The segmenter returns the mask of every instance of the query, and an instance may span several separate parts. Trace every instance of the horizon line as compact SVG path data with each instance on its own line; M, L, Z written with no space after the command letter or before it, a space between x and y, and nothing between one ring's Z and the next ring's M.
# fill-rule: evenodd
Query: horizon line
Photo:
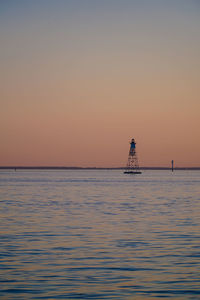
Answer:
M103 170L107 169L108 170L121 169L125 169L126 167L127 166L121 167L94 167L96 166L90 167L71 166L21 166L17 165L19 166L0 166L0 169L44 169L52 169L53 170L58 169L56 170L62 169L75 170L79 170L83 169L84 170L91 169L95 170L96 169ZM171 170L171 167L161 166L152 166L146 167L148 166L143 166L139 168L145 170L152 170ZM174 167L174 170L200 170L200 166L192 167L191 166L187 167L183 166L183 167L176 166L178 167Z

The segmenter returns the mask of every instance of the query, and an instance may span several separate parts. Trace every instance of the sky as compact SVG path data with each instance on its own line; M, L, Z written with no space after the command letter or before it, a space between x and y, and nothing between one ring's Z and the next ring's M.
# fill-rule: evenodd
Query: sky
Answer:
M121 167L126 165L130 139L135 138L140 166L170 166L172 158L178 167L200 166L200 0L40 0L0 0L0 7L0 108L0 166L65 166L98 167Z

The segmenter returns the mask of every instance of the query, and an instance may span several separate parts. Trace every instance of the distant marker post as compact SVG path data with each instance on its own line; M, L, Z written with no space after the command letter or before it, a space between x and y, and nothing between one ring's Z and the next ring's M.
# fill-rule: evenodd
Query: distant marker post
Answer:
M171 164L171 169L173 173L174 167L174 161L172 159Z

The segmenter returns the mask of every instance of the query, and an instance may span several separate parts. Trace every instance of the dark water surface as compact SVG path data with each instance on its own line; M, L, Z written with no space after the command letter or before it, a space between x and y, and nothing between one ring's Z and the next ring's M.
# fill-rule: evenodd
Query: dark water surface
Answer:
M76 170L72 171L0 171L0 215L1 219L0 228L0 299L151 299L160 298L183 299L200 299L200 171L175 171L172 175L171 171L144 171L142 175L125 175L119 170Z

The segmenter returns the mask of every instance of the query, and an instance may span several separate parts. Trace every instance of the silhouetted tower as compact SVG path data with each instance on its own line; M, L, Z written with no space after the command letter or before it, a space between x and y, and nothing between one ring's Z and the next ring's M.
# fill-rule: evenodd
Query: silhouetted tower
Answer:
M138 157L137 158L136 147L136 143L134 139L132 139L130 143L130 148L128 158L128 160L125 172L123 173L130 173L137 174L141 174L141 172L139 168Z

